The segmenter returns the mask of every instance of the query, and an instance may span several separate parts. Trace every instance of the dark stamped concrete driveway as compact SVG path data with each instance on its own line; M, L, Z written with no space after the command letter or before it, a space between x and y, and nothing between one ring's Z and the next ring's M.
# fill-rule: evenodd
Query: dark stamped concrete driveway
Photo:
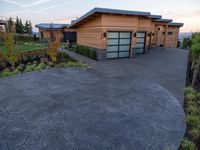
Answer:
M174 96L158 84L151 82L152 81L132 77L128 78L117 76L110 77L100 74L93 70L67 69L53 69L40 72L29 73L6 79L0 81L0 150L154 150L177 149L181 141L185 131L184 114L182 107Z
M183 106L183 90L185 86L186 75L186 71L188 55L188 51L180 49L152 49L148 54L144 54L138 55L133 59L114 59L106 61L94 61L83 56L78 55L72 52L67 51L71 56L76 58L89 64L90 64L91 70L95 71L99 74L104 75L108 77L119 77L128 79L131 78L139 78L146 79L159 84L171 92L179 101Z

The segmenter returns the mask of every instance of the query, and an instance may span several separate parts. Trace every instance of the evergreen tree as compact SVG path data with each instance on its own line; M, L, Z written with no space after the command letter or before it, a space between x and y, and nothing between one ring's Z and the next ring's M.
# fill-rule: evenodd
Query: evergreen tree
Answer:
M29 34L29 24L27 20L26 20L24 28L24 32L25 34Z
M7 20L8 24L8 32L13 32L11 33L15 32L15 28L14 23L11 17L10 17L8 21Z
M19 22L19 18L17 16L15 24L16 32L16 33L20 33L20 27Z
M19 33L22 34L24 33L24 26L20 17L19 24Z
M32 25L30 19L28 24L29 26L28 34L30 34L31 36L32 32Z

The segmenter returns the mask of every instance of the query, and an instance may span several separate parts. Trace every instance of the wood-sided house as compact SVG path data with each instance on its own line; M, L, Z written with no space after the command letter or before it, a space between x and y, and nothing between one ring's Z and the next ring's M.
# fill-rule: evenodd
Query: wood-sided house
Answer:
M183 23L176 23L172 22L172 19L164 19L159 15L153 15L149 12L133 11L110 9L102 8L95 8L90 11L78 19L74 21L70 24L40 24L36 25L39 29L42 38L48 39L55 38L54 35L58 37L61 41L68 41L75 42L80 45L86 46L97 52L97 56L99 60L103 60L109 58L121 58L128 57L132 58L137 54L143 54L148 52L152 48L160 47L167 48L176 48L178 41L179 30L183 25Z

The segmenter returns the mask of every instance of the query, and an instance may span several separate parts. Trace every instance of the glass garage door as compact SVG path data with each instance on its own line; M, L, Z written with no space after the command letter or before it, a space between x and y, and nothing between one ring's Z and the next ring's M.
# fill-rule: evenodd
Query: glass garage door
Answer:
M131 32L108 32L107 35L107 58L125 58L129 57L130 52L131 38Z
M138 32L136 35L137 41L136 42L135 53L138 54L143 54L144 53L145 45L145 39L146 33L144 32Z

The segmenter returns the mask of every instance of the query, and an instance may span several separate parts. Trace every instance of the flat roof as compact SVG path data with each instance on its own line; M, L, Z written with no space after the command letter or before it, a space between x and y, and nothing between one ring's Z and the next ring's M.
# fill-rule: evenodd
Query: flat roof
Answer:
M62 24L48 23L41 23L34 26L40 29L48 29L46 30L51 29L62 29L69 26L69 24Z
M183 27L183 25L185 24L176 22L172 22L167 25L169 26L182 27Z
M98 13L103 13L114 14L129 15L144 16L149 16L152 14L149 12L136 11L124 10L113 9L103 8L99 8L97 7L93 9L84 15L80 17L80 18L76 20L71 24L68 26L71 27L81 21L93 14Z

